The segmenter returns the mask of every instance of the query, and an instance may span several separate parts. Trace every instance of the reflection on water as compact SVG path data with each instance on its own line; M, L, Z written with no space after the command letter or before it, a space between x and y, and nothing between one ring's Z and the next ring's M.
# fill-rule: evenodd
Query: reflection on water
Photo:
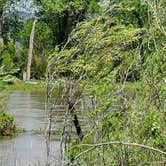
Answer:
M44 109L45 105L45 96L41 93L34 93L26 92L16 91L11 94L7 104L7 111L15 117L17 127L23 129L27 132L21 133L16 137L9 139L5 138L0 140L0 166L28 166L30 165L35 166L35 164L44 166L44 164L46 161L46 145L45 141L44 132L47 126L47 122L46 113ZM60 142L58 141L53 141L51 142L53 149L52 147L51 152L54 164L59 162L58 161L60 149ZM36 131L41 131L39 132Z

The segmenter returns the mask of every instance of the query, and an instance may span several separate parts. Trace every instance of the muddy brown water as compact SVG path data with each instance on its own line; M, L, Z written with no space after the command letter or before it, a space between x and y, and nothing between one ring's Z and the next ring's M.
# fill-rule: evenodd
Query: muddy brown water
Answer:
M45 95L42 93L36 93L19 91L15 91L11 93L11 94L7 102L6 110L15 117L17 128L21 128L25 132L21 132L16 136L12 138L6 138L0 139L0 166L44 166L46 162L46 146L45 131L48 124L47 114L45 110ZM60 147L60 140L55 140L51 142L51 160L54 165L59 163ZM57 126L60 127L64 121L60 120L57 122Z

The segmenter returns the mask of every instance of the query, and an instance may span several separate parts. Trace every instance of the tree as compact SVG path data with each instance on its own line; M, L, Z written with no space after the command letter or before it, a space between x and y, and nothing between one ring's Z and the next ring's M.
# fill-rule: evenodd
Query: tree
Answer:
M3 29L3 25L4 17L3 18L4 11L6 6L14 2L12 1L14 0L1 0L0 3L0 37L2 38Z
M166 10L162 10L161 6L164 7L163 1L138 1L140 0L130 1L121 0L117 1L110 1L110 5L107 10L98 16L80 23L76 27L69 36L68 41L61 51L52 53L54 56L48 68L50 78L48 84L50 95L56 91L59 85L60 95L68 109L74 123L75 117L79 110L83 110L89 115L88 117L94 122L81 142L85 145L81 150L81 145L76 145L78 141L70 148L65 151L71 161L70 165L104 165L129 165L155 162L154 156L138 148L134 147L114 146L101 147L99 142L108 142L113 140L118 141L119 145L121 141L134 142L150 145L163 151L166 151L165 124L165 84L163 80L165 77L166 58L165 57L165 32L164 15ZM160 160L163 153L163 160L165 157L165 152L156 154L156 160ZM81 140L82 136L77 128L80 124L75 125L78 136ZM82 105L85 96L89 107ZM86 143L94 144L89 149L85 147L90 145ZM69 147L73 144L69 141ZM96 144L100 146L96 149Z
M8 17L13 18L10 16L8 16L11 6L15 7L15 3L19 1L19 0L18 1L12 0L0 0L0 52L1 52L3 48L4 36L4 32L6 32L6 26L4 26L4 22L7 26L6 21L6 19L10 18ZM13 10L14 12L14 7ZM15 27L14 25L13 27Z
M35 29L37 20L35 19L33 23L31 32L29 41L29 45L28 58L27 69L26 76L26 80L29 81L31 77L31 69L32 61L33 53L34 41Z
M2 38L3 30L3 18L4 6L6 5L7 1L8 0L1 0L0 3L0 52L3 47L3 36Z
M14 9L12 9L12 10L8 12L7 16L5 18L3 28L4 39L6 36L10 36L14 41L14 42L18 42L19 40L19 35L20 31L22 31L24 23L24 21L22 17L20 16L19 12Z
M46 69L49 52L53 49L53 45L52 32L51 30L45 22L38 19L37 23L36 21L34 40L33 45L33 52L32 50L33 58L32 63L31 74L32 78L39 79L44 78L45 76ZM26 71L28 59L26 54L28 54L29 42L31 31L32 33L33 20L28 20L24 25L22 31L20 32L19 39L22 45L22 50L21 57L17 60L21 61L19 68L22 70L21 74L25 69ZM24 60L27 59L26 61Z
M41 7L39 13L38 12L39 17L43 18L43 19L52 30L53 31L54 45L59 45L60 50L61 48L65 43L69 34L76 25L79 22L85 19L87 14L98 12L99 10L98 0L85 0L81 1L77 0L73 0L69 1L61 0L56 1L52 0L41 0L41 4L40 2Z

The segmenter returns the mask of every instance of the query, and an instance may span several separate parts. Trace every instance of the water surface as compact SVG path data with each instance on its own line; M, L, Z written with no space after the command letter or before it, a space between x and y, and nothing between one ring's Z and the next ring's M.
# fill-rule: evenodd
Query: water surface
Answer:
M21 128L25 131L20 133L15 137L11 138L0 139L0 166L28 166L33 165L31 166L39 165L44 166L46 159L46 143L45 134L46 128L48 123L47 114L45 110L45 98L44 94L40 93L24 92L20 91L12 92L7 103L7 108L6 106L7 111L15 117L17 128ZM58 163L60 150L60 141L52 141L51 144L52 149L51 150L52 163ZM62 121L57 122L57 126L61 126Z

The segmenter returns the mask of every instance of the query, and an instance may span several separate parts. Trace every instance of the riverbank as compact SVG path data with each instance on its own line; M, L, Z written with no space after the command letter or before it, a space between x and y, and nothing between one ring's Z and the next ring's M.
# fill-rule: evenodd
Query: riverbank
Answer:
M16 82L12 84L5 84L1 82L0 83L0 136L11 136L15 134L16 133L16 129L14 117L7 113L6 113L5 109L6 105L6 101L10 93L11 92L17 90L23 91L40 92L45 92L45 83L40 81L38 81L24 82L19 80L19 81Z

